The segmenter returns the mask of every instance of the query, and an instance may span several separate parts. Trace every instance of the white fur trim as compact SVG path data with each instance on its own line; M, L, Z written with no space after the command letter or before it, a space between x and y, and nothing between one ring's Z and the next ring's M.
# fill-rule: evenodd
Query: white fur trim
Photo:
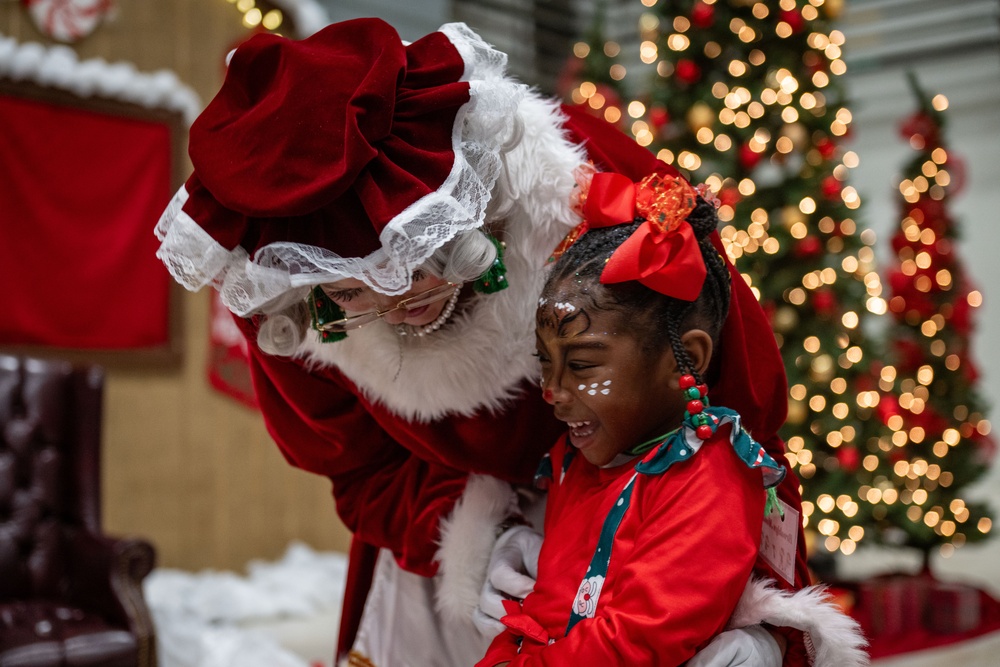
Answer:
M495 530L517 507L517 496L510 484L493 477L472 474L468 480L465 490L450 516L441 523L440 548L435 558L440 564L440 582L437 601L438 609L447 620L470 619L479 602L480 594L496 539Z
M80 61L72 48L60 45L48 47L36 42L20 43L14 39L0 35L0 78L16 81L27 81L43 87L63 90L83 98L101 98L135 104L152 109L164 109L182 114L187 123L191 123L201 109L201 102L194 90L180 82L175 73L166 69L143 74L130 62L109 63L99 57Z
M433 334L422 337L399 337L389 325L379 321L350 334L344 341L325 345L311 332L298 354L317 366L335 365L371 400L381 402L394 413L410 421L432 421L450 414L470 416L484 409L498 413L510 399L515 398L524 379L535 380L540 372L531 354L534 349L534 319L538 296L544 283L546 261L557 244L579 220L569 207L569 196L575 184L574 170L586 161L583 149L565 140L562 129L563 119L555 103L532 93L517 109L524 126L524 137L506 157L503 184L514 207L503 218L508 289L492 294L476 295L458 309L451 321Z
M868 644L856 622L830 601L824 586L813 586L794 592L779 590L771 580L756 579L749 581L728 625L729 629L751 626L766 623L778 627L793 627L806 633L806 643L813 667L864 667L869 665L869 658L864 649Z

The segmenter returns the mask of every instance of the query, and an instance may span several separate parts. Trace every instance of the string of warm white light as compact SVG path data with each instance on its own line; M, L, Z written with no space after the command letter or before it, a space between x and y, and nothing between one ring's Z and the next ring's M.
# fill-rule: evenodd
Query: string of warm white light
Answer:
M281 26L284 20L284 16L281 10L277 8L272 8L264 10L258 6L256 0L226 0L231 4L242 14L242 22L245 27L250 28L260 27L273 32L278 30Z

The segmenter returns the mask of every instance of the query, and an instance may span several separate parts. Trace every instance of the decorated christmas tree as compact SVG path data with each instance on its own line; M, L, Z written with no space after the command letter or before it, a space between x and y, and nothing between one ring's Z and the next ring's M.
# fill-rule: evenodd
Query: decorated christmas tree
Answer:
M741 0L644 0L650 11L640 22L639 52L649 71L629 73L646 79L645 93L622 103L622 128L696 182L706 182L720 199L721 233L729 253L768 311L790 377L789 416L784 431L790 462L804 483L804 518L826 550L851 554L861 540L889 540L886 499L866 495L892 433L874 414L881 396L870 364L881 356L868 334L870 315L886 312L880 279L874 265L874 235L854 218L861 201L847 177L859 158L842 146L852 120L837 78L847 70L842 57L843 35L830 24L841 8L831 0L765 2Z
M570 99L573 104L584 106L594 114L613 124L619 124L622 120L622 101L627 96L623 83L627 70L619 61L621 46L618 42L608 39L605 34L607 7L605 2L600 2L596 5L594 15L583 39L574 45L573 55L569 60L560 79L558 94Z
M875 478L865 492L873 497L898 494L898 502L885 503L885 521L901 530L904 542L928 551L939 545L945 554L964 543L984 539L991 529L991 520L985 504L968 502L961 497L961 489L985 472L995 449L982 398L975 392L978 374L970 348L974 312L983 298L970 282L958 254L959 227L948 211L949 198L961 187L962 167L948 148L944 137L946 100L941 94L929 99L911 75L910 79L919 109L901 125L901 133L915 152L903 169L898 196L901 222L891 241L895 259L888 274L891 347L879 381L884 393L877 412L893 434L883 448L889 455L873 457Z

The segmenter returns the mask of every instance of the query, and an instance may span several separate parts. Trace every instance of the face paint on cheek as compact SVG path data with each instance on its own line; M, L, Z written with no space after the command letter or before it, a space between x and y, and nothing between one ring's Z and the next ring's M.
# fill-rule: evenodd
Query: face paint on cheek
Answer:
M553 398L553 393L551 389L547 388L543 390L543 399L547 402L552 402Z
M590 384L589 386L585 384L581 384L577 387L579 391L586 391L587 395L595 396L599 393L602 395L610 395L610 390L611 380L607 380L602 382L595 382Z

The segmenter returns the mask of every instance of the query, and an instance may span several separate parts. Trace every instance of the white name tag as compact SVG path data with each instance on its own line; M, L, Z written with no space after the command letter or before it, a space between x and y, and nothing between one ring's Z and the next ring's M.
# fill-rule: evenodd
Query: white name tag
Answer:
M799 512L779 499L778 503L784 514L783 519L779 511L773 511L764 518L760 548L760 555L776 572L790 584L794 583L797 541L800 522Z

